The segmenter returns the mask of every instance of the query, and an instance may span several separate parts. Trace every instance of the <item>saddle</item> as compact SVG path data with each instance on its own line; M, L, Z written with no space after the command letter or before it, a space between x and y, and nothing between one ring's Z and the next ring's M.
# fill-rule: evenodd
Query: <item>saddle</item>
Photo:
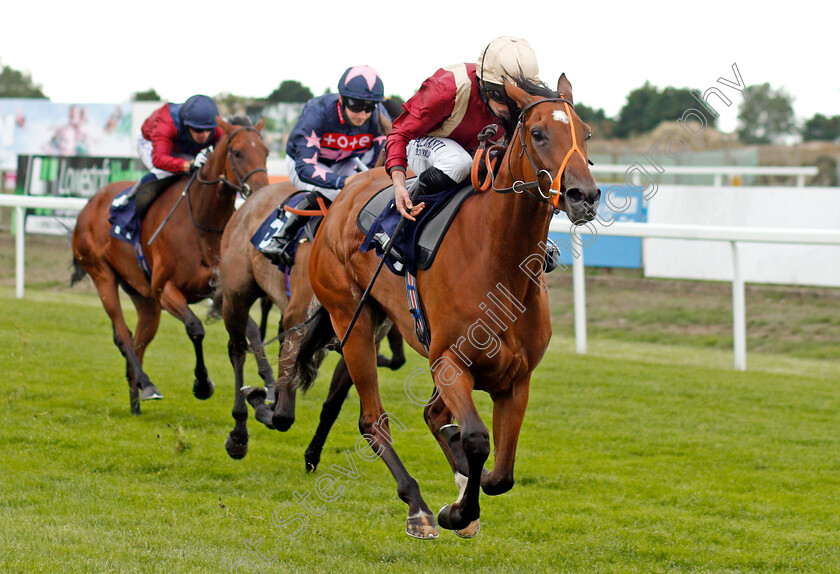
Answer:
M153 202L171 185L180 178L183 177L183 174L174 174L164 178L155 180L138 185L134 197L137 215L141 220L146 212Z
M116 207L112 204L109 210L109 221L112 225L109 235L133 245L138 262L148 280L152 276L143 251L141 240L141 223L149 207L164 191L182 175L176 174L161 179L139 184L133 196L127 201ZM132 189L131 184L118 194L117 198L126 194Z
M294 260L298 246L302 240L312 241L324 216L323 211L305 210L298 210L296 206L303 202L308 191L298 191L285 199L278 209L271 212L250 239L251 244L259 251L269 243L274 235L285 223L288 217L288 213L297 213L310 216L307 221L297 232L289 247L291 259ZM290 272L292 268L288 268L282 262L269 259L274 266L285 273Z
M457 213L465 200L474 193L474 189L468 181L438 193L418 197L415 203L426 202L426 207L417 217L416 222L406 221L400 236L396 238L389 256L392 260L385 262L394 274L402 275L406 270L413 275L418 270L428 269L433 262L441 242ZM359 213L356 220L357 227L366 236L360 249L365 252L373 248L381 256L401 216L395 207L393 186L388 186L375 194L365 205Z

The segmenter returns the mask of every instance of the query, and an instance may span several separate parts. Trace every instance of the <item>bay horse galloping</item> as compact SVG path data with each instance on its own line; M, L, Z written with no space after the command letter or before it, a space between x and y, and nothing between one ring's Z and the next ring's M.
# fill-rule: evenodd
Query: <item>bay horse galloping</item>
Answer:
M399 497L408 504L407 534L420 538L435 538L438 534L435 518L422 497L417 482L408 472L394 450L387 417L378 389L374 335L378 318L384 314L395 323L413 348L429 359L436 390L423 411L426 421L450 463L461 493L456 502L441 509L437 517L441 526L467 538L478 533L479 494L498 495L513 488L516 447L528 399L531 376L549 345L551 331L548 299L542 273L549 224L554 210L564 210L574 223L592 220L601 194L589 169L585 143L591 131L574 110L571 85L563 74L555 91L522 78L504 87L519 109L518 119L495 176L493 190L475 194L465 202L439 247L433 266L417 275L417 290L430 335L428 352L414 336L414 319L407 310L404 278L391 273L380 274L344 346L344 358L362 402L360 431L396 479ZM371 196L391 182L383 170L373 170L350 181L331 208L316 237L310 257L310 282L323 308L303 344L298 359L302 368L312 350L336 336L343 338L380 260L371 252L359 252L363 237L352 222ZM493 400L494 467L489 473L483 466L490 453L490 435L471 396L474 389L488 392Z
M157 332L162 308L183 322L193 344L196 357L194 395L201 399L209 398L215 389L204 364L202 344L205 328L188 306L212 295L214 279L218 271L221 236L226 224L234 212L236 194L267 185L266 161L268 152L260 133L265 124L262 119L255 127L233 125L217 117L225 135L189 185L187 176L177 179L150 205L142 221L141 244L150 274L146 274L139 263L133 245L110 235L109 209L117 194L128 188L131 182L112 183L96 193L79 214L73 235L74 283L88 273L93 280L103 305L112 322L114 342L126 360L126 377L129 383L131 412L140 415L140 399L158 398L162 396L142 368L144 353ZM133 336L127 325L121 307L119 286L130 296L139 318Z
M236 212L226 226L221 245L220 285L214 298L214 307L219 307L229 336L228 351L235 378L234 406L232 412L235 424L224 445L231 458L242 459L247 453L248 438L246 397L240 390L246 388L247 399L255 408L255 417L269 428L285 431L293 424L295 416L295 386L289 377L300 330L293 328L305 321L315 298L308 277L311 241L301 241L297 246L294 264L287 275L256 249L251 240L266 219L297 190L290 181L265 186L253 194ZM352 383L342 357L335 369L327 398L323 405L318 428L304 455L307 471L314 471L317 467L325 440L340 411ZM277 381L262 349L268 312L265 300L276 305L283 314L279 328L281 334ZM402 338L395 329L388 334L393 358L378 356L378 365L398 369L405 361ZM244 363L249 350L254 354L260 375L266 388L248 391L244 384ZM262 325L258 326L248 313L258 298L262 298ZM282 393L284 400L275 402L276 410L262 402L268 393Z

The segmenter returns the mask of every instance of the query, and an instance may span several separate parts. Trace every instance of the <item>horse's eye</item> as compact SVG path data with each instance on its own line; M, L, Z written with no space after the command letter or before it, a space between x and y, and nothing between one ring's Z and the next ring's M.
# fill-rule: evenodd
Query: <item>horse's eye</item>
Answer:
M544 135L542 131L539 127L536 127L531 130L531 136L533 141L538 142L539 142L545 139Z
M232 150L232 155L237 159L241 159L242 156L242 152L239 150Z
M590 131L586 136L586 138L584 139L588 140L592 137L592 133Z

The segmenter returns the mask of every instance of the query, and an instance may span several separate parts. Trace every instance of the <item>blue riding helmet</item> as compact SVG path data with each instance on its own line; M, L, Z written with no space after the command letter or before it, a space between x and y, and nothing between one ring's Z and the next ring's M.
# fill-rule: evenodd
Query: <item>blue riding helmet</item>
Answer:
M216 116L219 114L217 106L213 99L204 95L194 95L187 99L182 106L180 111L182 120L187 126L198 129L213 129L217 127Z
M338 84L338 91L341 96L360 100L364 100L380 102L384 101L384 84L376 71L369 66L363 65L348 68L342 75Z

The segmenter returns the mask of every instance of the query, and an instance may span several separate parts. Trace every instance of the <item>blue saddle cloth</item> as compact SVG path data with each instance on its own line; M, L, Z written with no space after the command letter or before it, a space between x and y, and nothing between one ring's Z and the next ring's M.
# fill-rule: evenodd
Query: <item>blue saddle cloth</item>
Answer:
M111 223L110 235L133 245L138 262L147 278L152 276L144 255L141 242L141 218L138 212L134 196L123 202L119 200L131 190L132 186L130 183L126 189L118 193L110 208L109 223Z
M298 193L288 198L279 209L271 212L254 234L250 241L259 252L269 243L274 235L281 230L288 218L288 213L282 208L287 205L294 208L305 198L305 193ZM308 222L299 229L292 243L288 248L289 254L294 263L297 249L301 239L305 236L311 240L314 236L315 232L323 216L312 216ZM284 272L290 272L291 268L278 261L269 260L279 269Z
M418 269L426 269L431 265L439 243L464 200L473 192L469 184L459 184L437 193L418 196L413 203L426 203L425 208L416 217L416 221L407 220L400 233L395 239L390 255L384 263L393 273L402 276L407 272L415 276ZM391 198L387 205L379 214L367 230L363 229L362 212L357 220L357 224L366 235L359 249L364 252L374 249L378 256L382 257L389 239L393 234L401 218L395 206L392 186L376 194L390 194ZM374 204L377 196L373 197L368 205Z

